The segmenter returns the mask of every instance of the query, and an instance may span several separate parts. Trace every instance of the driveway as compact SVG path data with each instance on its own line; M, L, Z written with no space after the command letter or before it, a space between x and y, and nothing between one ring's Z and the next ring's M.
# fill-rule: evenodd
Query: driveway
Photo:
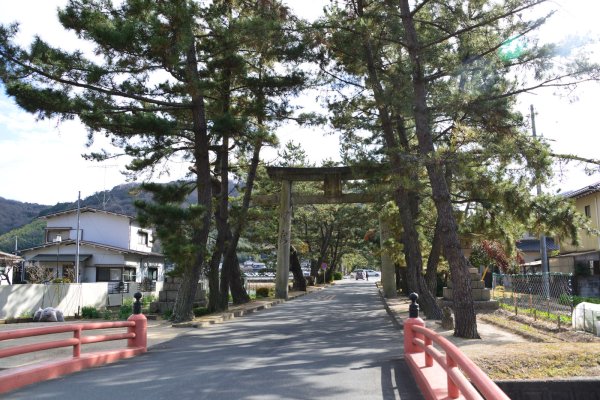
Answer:
M30 386L6 395L6 399L132 399L416 399L422 398L402 358L402 336L392 323L383 306L374 282L346 281L317 292L244 317L203 329L192 329L168 341L157 344L142 356Z

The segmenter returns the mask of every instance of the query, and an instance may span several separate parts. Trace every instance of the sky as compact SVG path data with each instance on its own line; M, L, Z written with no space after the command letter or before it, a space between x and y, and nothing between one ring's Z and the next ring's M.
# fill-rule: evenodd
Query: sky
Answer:
M121 173L124 161L112 160L101 163L83 160L81 154L109 146L108 142L96 137L94 148L86 148L87 130L76 121L39 120L19 108L14 101L2 92L0 96L0 197L25 202L51 205L57 202L76 202L79 191L82 198L126 182L125 176ZM585 83L566 96L558 95L549 90L519 97L519 109L528 116L529 105L535 105L537 133L547 139L555 152L577 154L583 157L600 158L600 127L597 122L600 83ZM66 0L0 0L0 23L21 22L18 40L23 44L29 44L36 33L49 43L72 50L76 48L91 49L61 28L56 17L56 7L66 4ZM576 34L592 38L600 38L600 25L596 22L600 11L600 3L595 0L561 0L550 2L549 6L557 11L552 21L543 28L542 36L549 41L559 40L567 35ZM278 131L281 144L291 139L302 144L308 154L310 161L318 163L325 159L339 160L338 143L336 135L324 135L324 129L300 128L295 125L286 125ZM572 190L600 181L600 174L588 176L581 166L570 165L565 169L557 170L557 176L552 183L542 190L551 192ZM327 0L288 0L287 2L300 16L311 19L318 16ZM187 164L172 164L169 175L160 177L161 182L183 177L187 169ZM317 102L309 98L301 102L308 108L317 109ZM269 151L263 157L266 162L274 161L275 151ZM600 61L600 50L593 55Z

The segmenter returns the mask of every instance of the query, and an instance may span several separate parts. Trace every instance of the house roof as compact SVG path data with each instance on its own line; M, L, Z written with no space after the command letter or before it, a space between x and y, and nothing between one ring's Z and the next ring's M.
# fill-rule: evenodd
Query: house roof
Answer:
M75 262L76 256L75 254L38 254L33 257L27 260L31 262L54 262L52 261L61 262ZM91 254L80 254L79 257L80 262L84 261L91 257Z
M9 261L13 262L20 261L22 258L18 256L0 251L0 260L3 261Z
M576 199L590 194L595 193L600 191L600 182L596 182L596 183L586 186L582 188L562 193L564 197Z
M539 252L540 248L540 239L522 239L518 241L516 245L518 249L522 252ZM559 246L555 243L553 238L546 237L546 247L548 251L552 251L559 250Z
M87 246L91 247L110 251L125 254L131 254L150 257L164 257L164 255L160 253L150 252L146 252L123 248L115 246L108 245L95 242L86 241L80 240L80 246ZM36 250L57 247L59 244L54 242L42 244L43 245L21 250L22 253L31 251ZM68 245L72 245L76 244L76 240L64 240L59 243L61 247ZM55 258L56 260L56 253Z
M80 210L80 214L87 213L101 213L129 218L130 219L135 219L135 217L125 214L118 213L97 209L90 207L81 207ZM40 219L46 219L57 216L75 213L78 212L76 208L71 209L45 215L38 218Z

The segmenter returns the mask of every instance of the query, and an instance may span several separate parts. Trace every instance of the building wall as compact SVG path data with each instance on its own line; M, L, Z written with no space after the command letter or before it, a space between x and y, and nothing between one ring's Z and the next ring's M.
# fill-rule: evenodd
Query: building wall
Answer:
M82 212L80 215L80 221L81 239L87 241L128 249L130 242L130 217L110 214L109 214L101 212ZM70 227L69 239L76 240L77 218L77 214L74 212L48 218L47 223L47 228L58 227Z
M598 229L600 225L600 193L593 193L575 200L576 208L581 214L586 215L586 206L589 206L589 218L591 227ZM570 240L561 241L561 252L564 253L577 251L600 250L600 238L595 235L590 235L583 231L579 231L580 238L580 242L579 246L573 246Z
M541 256L540 252L521 252L521 254L523 258L523 263L528 263L542 259L541 258Z
M549 259L549 268L550 272L573 273L574 271L574 257L555 257Z
M129 249L138 251L147 252L152 252L152 245L154 240L152 230L143 228L138 224L132 221L132 222L129 228ZM140 235L143 235L148 240L144 243L140 243Z

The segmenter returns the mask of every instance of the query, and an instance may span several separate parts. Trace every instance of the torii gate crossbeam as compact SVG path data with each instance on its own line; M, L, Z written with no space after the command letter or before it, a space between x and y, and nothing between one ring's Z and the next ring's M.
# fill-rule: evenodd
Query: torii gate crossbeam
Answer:
M288 299L289 264L291 237L291 226L292 204L331 204L354 203L368 203L376 201L374 195L355 193L342 194L342 181L363 179L373 177L378 174L385 173L389 169L385 166L351 167L343 167L304 168L288 167L267 167L267 172L271 179L281 181L281 192L279 196L255 196L252 202L256 204L279 204L279 226L275 297L283 299ZM324 195L292 195L292 181L324 181ZM393 263L388 262L389 257L382 260L382 282L384 286L384 293L387 298L396 296L395 285L395 273Z

